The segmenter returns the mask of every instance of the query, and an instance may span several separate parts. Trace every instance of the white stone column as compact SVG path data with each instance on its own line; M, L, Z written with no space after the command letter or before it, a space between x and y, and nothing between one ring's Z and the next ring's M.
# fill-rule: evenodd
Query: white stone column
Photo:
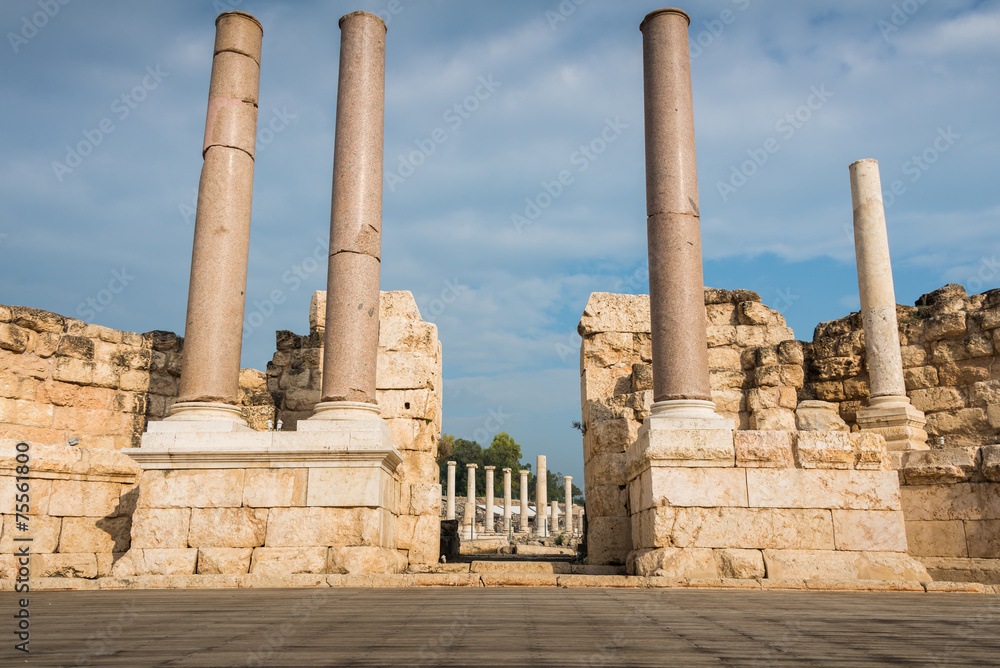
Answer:
M451 520L455 519L455 501L456 469L457 463L454 461L448 461L447 464L447 510L446 519Z
M506 534L511 531L511 507L512 503L511 494L511 468L507 467L502 469L504 474L503 487L504 485L504 496L503 505L504 509L503 516L503 532Z
M552 499L551 503L550 518L550 535L554 535L558 533L558 513L559 515L558 501Z
M529 530L528 519L528 500L529 496L528 487L528 471L523 469L519 471L520 481L519 485L520 499L519 528L519 532L524 533Z
M572 482L572 476L564 476L565 492L565 509L566 509L564 525L567 532L572 535Z
M467 465L468 480L464 524L468 526L470 538L474 536L476 501L475 476L475 471L478 466L474 462Z
M854 230L861 309L866 345L866 360L869 376L870 398L868 407L858 411L856 421L862 430L880 433L885 437L887 449L897 451L927 448L924 414L912 406L906 392L900 348L895 296L878 164L875 159L862 159L849 166L854 222Z
M493 507L494 503L494 474L495 466L483 466L487 476L485 481L486 489L486 508L485 525L484 529L485 533L494 533L494 527Z
M536 461L536 536L543 536L547 535L546 517L547 503L547 479L546 456L542 455L538 455Z

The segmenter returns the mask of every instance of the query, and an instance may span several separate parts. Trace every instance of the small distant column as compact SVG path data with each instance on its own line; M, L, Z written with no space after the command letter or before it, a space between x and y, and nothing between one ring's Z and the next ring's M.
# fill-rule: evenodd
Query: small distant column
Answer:
M504 474L503 487L504 485L504 496L503 505L504 509L503 516L503 532L508 534L511 530L511 507L512 503L511 494L511 490L512 482L511 477L512 469L508 467L502 469Z
M536 536L546 536L547 481L546 456L538 454L536 462Z
M868 407L858 411L856 419L861 430L879 433L885 437L887 449L897 451L927 448L924 414L912 406L906 392L900 349L896 305L878 163L873 159L864 159L852 163L849 168L850 173L854 222L854 233L862 317L866 344L866 362L869 375L870 398Z
M486 502L485 533L494 533L494 518L493 514L494 496L494 474L495 466L483 466L487 476L485 481L486 489Z
M447 461L447 510L446 519L451 520L455 520L455 501L456 469L457 463L454 461Z
M185 341L178 396L167 419L173 422L209 421L216 424L212 430L249 431L238 407L240 361L249 249L262 31L261 24L251 15L241 12L229 12L218 15L203 150L203 165L199 184L185 331Z
M467 465L468 478L467 495L464 523L470 528L470 537L474 535L476 500L475 473L477 466L474 462Z
M564 525L567 532L571 535L573 530L572 523L573 514L572 513L572 476L564 476L565 492L565 509L566 509Z
M558 501L552 499L551 503L550 518L550 535L557 534L558 532L558 513L559 515Z
M529 496L528 489L528 471L523 469L519 470L520 484L519 482L520 501L519 526L519 531L523 533L529 531L528 518L528 500Z

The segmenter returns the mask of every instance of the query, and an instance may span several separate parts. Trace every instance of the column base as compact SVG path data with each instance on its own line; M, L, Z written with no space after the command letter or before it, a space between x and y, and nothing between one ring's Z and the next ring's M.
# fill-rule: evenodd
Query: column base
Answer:
M214 402L186 401L173 404L168 417L161 421L149 422L147 426L147 432L253 432L243 418L240 408L230 404Z
M654 403L650 413L639 430L637 440L626 449L626 470L631 471L643 461L654 460L669 462L669 466L702 467L734 466L735 462L735 450L733 440L734 425L732 420L716 414L714 402L697 400L672 400Z
M928 450L927 434L924 428L926 421L924 413L911 405L908 397L875 397L869 400L869 406L858 411L856 421L862 432L873 432L884 437L887 451Z

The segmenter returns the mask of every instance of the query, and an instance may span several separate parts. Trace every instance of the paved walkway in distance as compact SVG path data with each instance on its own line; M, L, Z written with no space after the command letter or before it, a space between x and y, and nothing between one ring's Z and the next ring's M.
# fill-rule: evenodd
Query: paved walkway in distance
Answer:
M569 588L357 589L325 588L276 590L154 590L34 592L30 595L31 625L30 657L13 650L13 613L18 595L8 592L0 593L0 665L171 667L244 666L749 666L1000 665L1000 595L906 593L604 589Z

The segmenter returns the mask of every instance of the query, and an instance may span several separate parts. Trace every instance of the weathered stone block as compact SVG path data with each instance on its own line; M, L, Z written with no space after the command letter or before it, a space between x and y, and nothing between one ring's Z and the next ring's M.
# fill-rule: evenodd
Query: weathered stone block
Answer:
M745 470L738 468L707 468L665 467L655 466L644 470L630 482L631 512L662 505L711 507L720 506L747 506L747 498Z
M906 485L901 488L901 506L907 521L922 520L1000 520L1000 485L962 482L951 484L927 485Z
M601 516L627 516L626 503L626 492L623 486L616 485L594 485L586 488L587 512L591 519Z
M391 505L395 509L397 498L390 498L394 481L392 477L380 468L353 468L331 467L329 468L310 468L308 473L307 506L343 507L378 507Z
M202 547L198 548L197 567L197 574L248 574L253 548L223 548Z
M179 549L189 547L187 539L191 512L188 508L137 508L132 518L132 535L131 548L136 549Z
M309 547L339 545L379 545L383 536L391 528L383 526L382 514L377 509L359 508L340 508L308 507L304 508L272 508L269 515L265 540L266 547Z
M963 311L956 313L949 313L928 318L923 321L924 338L928 341L936 341L941 339L961 337L967 332L967 324L966 315Z
M937 369L932 366L922 366L920 367L904 369L904 380L907 391L931 388L935 387L938 383L938 376Z
M907 546L903 515L901 511L879 511L833 510L833 518L836 549L840 550L906 552Z
M194 574L197 560L198 550L194 548L184 549L138 549L134 547L112 566L112 576L117 577L130 577L138 575L189 575Z
M849 469L853 467L854 461L854 452L850 434L843 432L800 432L797 436L794 451L798 466L804 469Z
M972 476L976 468L977 450L973 448L948 448L922 451L911 451L903 455L900 468L907 485L923 485L967 480Z
M23 400L0 398L0 422L3 422L41 428L50 427L53 421L54 410L53 406Z
M41 554L31 560L32 577L89 578L97 578L97 561L94 552L86 553L77 553Z
M752 468L784 468L794 466L793 461L791 438L789 433L784 431L751 431L741 430L733 433L737 467Z
M747 548L834 549L834 533L830 511L817 509L692 508L677 508L670 534L672 545L680 547Z
M254 549L249 573L264 575L287 575L301 573L326 573L328 568L328 547L262 547Z
M243 493L243 506L258 508L305 506L306 496L308 469L302 468L281 468L277 469L246 469Z
M653 549L640 549L629 555L629 572L641 576L657 576L673 578L719 578L719 573L712 550L692 548L682 549L666 547Z
M242 508L195 508L191 510L188 544L194 547L212 547L227 548L256 547L263 546L268 517L268 509Z
M746 579L756 578L761 579L765 577L765 570L762 552L758 550L744 549L719 549L714 552L719 577L725 578Z
M117 514L117 509L122 488L121 484L116 483L94 482L83 480L54 480L48 507L49 514L54 516L91 517L100 517Z
M409 514L414 515L430 515L437 517L440 513L442 490L441 484L422 483L410 485L411 489L409 504Z
M242 506L245 476L244 469L183 469L179 470L147 470L143 472L140 485L139 507L180 508L236 507Z
M750 413L750 426L752 430L765 431L771 430L786 431L794 431L796 428L796 420L794 411L784 408L775 408L773 409L764 409Z
M401 573L407 568L407 559L397 550L381 547L331 547L329 551L329 561L328 572L333 573L353 574L370 573Z
M828 432L832 431L847 432L851 430L839 415L837 404L818 400L807 400L801 402L796 409L796 422L799 431L811 431Z
M969 554L973 558L1000 558L1000 520L970 520L965 522L965 530Z
M918 556L953 557L969 557L964 522L959 520L924 521L918 520L913 521L907 520L905 525L909 555Z
M853 471L822 469L761 469L747 469L747 482L750 507L767 508L824 508L870 510L898 510L900 506L898 475L893 471Z
M777 549L763 552L768 579L781 580L810 579L841 580L871 579L878 580L924 581L931 579L925 568L907 555L895 552L858 552L836 551L794 550Z
M927 389L918 389L909 393L912 405L916 408L927 413L932 412L965 408L965 403L960 392L954 388L935 387Z
M632 549L632 543L629 517L608 516L606 517L589 517L588 522L588 564L625 564L627 556Z
M107 553L125 552L130 548L132 517L93 518L89 517L67 517L62 520L62 527L59 539L59 552L80 553L84 552ZM38 540L36 536L32 549L38 551Z
M14 554L27 543L15 541L16 538L31 537L32 541L26 544L32 553L47 553L56 552L59 544L61 528L61 518L42 515L29 516L29 532L23 532L17 529L17 518L15 514L3 515L2 522L2 536L0 536L0 554Z

